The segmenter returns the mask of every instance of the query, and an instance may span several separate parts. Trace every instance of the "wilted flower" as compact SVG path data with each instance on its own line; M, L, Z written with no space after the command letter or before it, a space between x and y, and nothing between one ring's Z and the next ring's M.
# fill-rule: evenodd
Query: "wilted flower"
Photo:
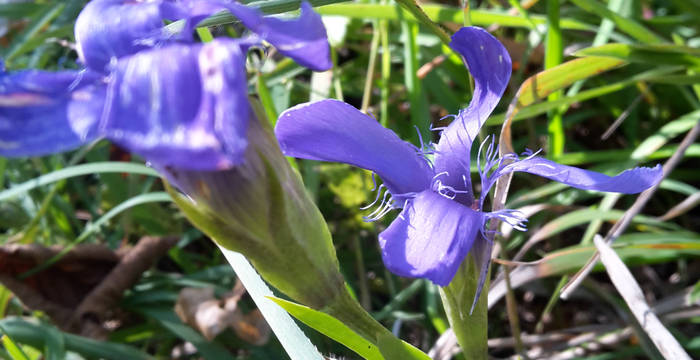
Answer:
M246 134L249 118L245 58L248 48L264 40L276 46L280 52L315 70L325 70L331 66L325 29L319 16L304 2L299 19L289 20L263 16L255 10L234 2L193 0L165 1L95 0L87 4L76 21L75 34L79 58L87 67L81 71L50 72L31 70L0 74L0 156L37 156L71 149L104 136L157 165L196 170L227 169L241 162L247 145ZM204 44L193 42L193 29L204 17L227 9L254 33L244 38L215 40ZM170 33L164 25L166 20L183 22L183 29L177 34Z
M519 213L509 210L486 212L483 208L484 199L498 177L514 172L526 172L548 178L581 189L627 193L637 193L657 183L661 176L661 167L629 169L614 177L552 162L529 151L520 158L515 153L499 158L493 143L487 147L485 164L478 164L482 187L480 198L474 199L470 177L470 152L474 139L503 94L511 74L511 59L499 41L482 29L474 27L465 27L452 36L451 47L462 55L474 79L475 85L473 97L468 107L455 116L454 121L442 131L440 141L426 151L401 140L392 132L350 105L334 100L298 105L280 115L275 131L284 153L290 156L317 160L343 162L370 170L380 176L386 190L379 207L371 217L377 218L394 208L403 208L399 216L378 236L384 262L391 271L401 276L426 278L441 286L449 285L463 260L472 248L486 249L485 227L489 219L497 218L523 230L525 220Z

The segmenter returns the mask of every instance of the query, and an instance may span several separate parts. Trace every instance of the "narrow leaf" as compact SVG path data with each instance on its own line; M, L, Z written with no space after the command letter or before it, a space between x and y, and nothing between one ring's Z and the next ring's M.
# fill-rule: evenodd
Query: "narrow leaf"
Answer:
M275 302L290 314L303 323L336 341L344 345L366 359L384 359L377 347L353 331L340 321L329 315L315 310L305 306L274 297L269 297L269 299Z

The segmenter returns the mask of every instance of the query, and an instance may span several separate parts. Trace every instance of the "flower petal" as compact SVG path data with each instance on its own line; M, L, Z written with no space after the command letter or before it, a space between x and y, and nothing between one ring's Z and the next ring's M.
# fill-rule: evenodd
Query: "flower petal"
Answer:
M240 162L247 143L246 137L249 109L246 84L245 57L235 40L215 40L201 45L173 45L141 52L119 60L113 71L107 96L110 106L107 118L101 125L101 131L110 139L154 162L190 170L217 170L230 167Z
M78 54L85 65L97 71L103 71L113 58L119 58L153 46L155 42L162 39L164 35L162 31L166 19L175 20L185 17L185 13L174 3L162 0L145 2L129 0L93 0L87 4L76 20L75 29L75 35Z
M442 132L441 137L435 149L436 153L434 162L436 173L448 173L440 178L443 183L456 189L470 192L466 194L459 194L456 199L468 206L473 200L473 196L469 177L470 155L472 144L481 127L498 103L508 83L511 73L511 59L506 50L500 42L486 31L477 27L464 27L453 35L450 45L453 49L462 55L474 80L475 87L472 100L467 108L459 113L451 124Z
M24 71L11 74L0 73L0 155L9 157L30 156L39 156L73 149L97 137L96 126L102 114L104 91L104 86L100 81L99 76L89 72L66 71L54 73L39 71Z
M284 19L275 17L263 16L258 10L235 2L203 0L186 1L189 6L188 13L200 19L205 15L211 15L221 10L225 9L229 11L236 17L249 29L265 40L274 45L279 52L293 59L301 65L316 71L324 71L331 68L330 49L327 39L326 31L320 16L314 12L312 7L307 1L301 2L301 15L295 19ZM198 21L193 21L193 26Z
M305 103L287 110L281 114L275 129L283 153L289 156L324 161L343 162L373 171L381 177L389 191L395 195L421 191L429 187L432 171L426 161L412 145L399 139L395 133L383 127L375 120L348 104L335 100L325 100L314 103Z
M426 278L441 286L447 286L455 275L460 265L469 252L483 225L483 214L440 195L430 190L426 190L417 195L413 200L379 237L383 260L388 269L401 276Z
M596 172L559 164L540 157L532 157L510 164L499 172L499 176L507 173L519 171L538 175L579 189L630 194L641 192L657 184L662 179L663 173L660 164L653 168L641 167L626 170L616 176L612 177Z

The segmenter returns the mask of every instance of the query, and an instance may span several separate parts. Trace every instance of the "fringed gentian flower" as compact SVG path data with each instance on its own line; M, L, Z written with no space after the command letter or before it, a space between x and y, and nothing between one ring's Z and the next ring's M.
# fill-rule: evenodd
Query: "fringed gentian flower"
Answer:
M470 177L470 153L474 139L503 94L511 74L511 59L499 41L482 29L467 26L454 34L450 46L463 57L474 79L475 86L472 100L468 107L455 116L453 122L443 130L439 141L432 149L425 151L399 139L396 134L380 125L372 118L343 102L331 100L299 105L286 111L280 116L275 131L284 153L290 156L316 160L342 162L370 170L380 176L386 189L378 209L370 217L377 218L394 208L404 209L379 237L383 260L388 269L401 276L426 278L441 286L449 284L469 251L488 249L485 227L489 219L497 218L523 231L525 218L511 210L485 212L483 208L484 199L498 177L515 172L526 172L548 178L580 189L627 193L641 192L658 182L661 176L661 167L631 169L613 177L573 167L558 164L529 152L520 157L514 154L499 158L492 144L487 147L485 164L478 163L482 187L479 199L474 198ZM482 267L480 285L487 273ZM483 267L489 267L487 260L479 263ZM478 258L491 255L475 254Z
M0 72L0 156L12 157L44 155L69 150L99 138L106 138L143 157L182 192L168 190L192 223L225 248L243 253L267 281L295 300L319 309L339 301L349 301L330 236L322 216L306 193L299 177L291 168L281 152L268 121L254 101L249 101L245 65L247 48L265 41L275 46L279 52L314 70L325 70L331 67L329 47L321 19L306 2L302 4L300 17L290 20L263 16L253 9L228 1L173 1L95 0L87 4L76 21L75 34L79 58L86 67L80 71L51 72L31 70L12 73ZM194 28L201 19L227 9L253 33L241 38L218 38L208 43L196 43L193 38ZM179 25L182 30L177 34L168 31ZM181 21L166 27L166 21Z
M35 156L69 150L103 136L142 156L156 166L195 170L217 170L230 168L242 162L247 143L246 134L250 110L248 101L245 62L248 48L266 41L274 45L281 53L314 70L327 70L331 65L325 29L320 18L307 3L303 3L300 18L290 20L263 16L254 9L229 1L180 0L172 1L94 0L86 5L76 21L75 34L79 58L87 67L81 71L50 72L31 70L9 73L0 68L0 156ZM194 43L193 30L199 20L223 10L228 10L252 32L248 37L235 39L216 39L206 44ZM168 32L164 21L183 21L182 31L177 34Z

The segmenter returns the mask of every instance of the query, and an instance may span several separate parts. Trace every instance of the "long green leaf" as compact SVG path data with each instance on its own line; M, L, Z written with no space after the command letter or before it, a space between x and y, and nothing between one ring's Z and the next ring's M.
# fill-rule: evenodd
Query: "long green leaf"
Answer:
M700 50L680 45L664 44L654 44L650 45L638 44L629 44L615 43L579 50L573 55L578 56L601 56L614 58L630 62L646 63L656 65L680 65L696 67L700 65Z
M664 39L637 22L614 12L609 9L603 4L596 0L571 0L571 2L584 10L595 14L603 18L611 19L619 29L640 41L644 43L659 43L664 42Z
M548 95L555 91L566 87L579 80L585 79L617 67L624 65L625 61L618 59L603 57L586 57L579 59L575 59L539 73L529 78L523 83L518 91L516 98L516 103L518 107L523 107L544 99Z
M20 275L20 277L26 277L48 268L70 251L74 247L90 237L89 236L98 231L102 225L106 224L110 220L124 211L135 206L148 203L159 202L169 202L173 200L167 192L153 192L135 196L119 204L110 210L98 219L91 223L88 223L83 231L73 242L61 249L61 251L49 259L38 266Z
M408 11L392 5L357 3L337 4L324 6L315 10L322 15L337 15L362 19L381 19L396 20L404 18L413 21L418 21ZM483 26L499 25L509 27L531 28L532 23L539 24L547 23L545 17L537 15L530 15L529 19L521 15L513 15L504 11L470 10L470 17L472 25ZM441 22L463 23L464 13L462 9L450 6L431 4L420 6L432 21ZM562 29L573 30L586 30L595 31L595 27L571 18L562 18L560 24Z
M366 359L384 359L377 347L353 331L348 327L338 320L329 315L302 305L271 296L269 299L275 302L290 314L303 323L336 341L344 345Z
M700 256L700 235L690 232L679 232L647 233L628 234L620 236L613 247L620 257L628 266L647 265L673 261L683 258ZM573 273L580 269L594 253L597 249L592 245L577 245L549 253L533 265L517 267L511 274L511 284L514 289L533 280L546 277ZM503 280L499 279L493 285L489 293L488 303L490 307L498 301L505 295L506 287ZM599 263L593 271L603 271L603 266Z
M53 183L71 177L89 175L97 173L128 173L152 176L158 176L158 173L152 169L140 164L123 162L97 162L93 163L78 165L58 170L27 181L0 192L0 201L6 200L24 193L38 187Z
M65 349L79 354L87 358L98 358L112 360L121 360L125 359L142 360L153 360L151 356L127 345L95 340L71 334L63 333L65 341ZM36 324L14 317L11 317L0 320L0 326L17 342L29 345L38 349L45 348L46 342L51 336L47 334L47 324Z
M236 274L243 284L274 333L292 360L299 360L314 359L323 360L322 356L288 314L271 300L273 293L260 276L248 261L242 254L229 250L217 244Z

